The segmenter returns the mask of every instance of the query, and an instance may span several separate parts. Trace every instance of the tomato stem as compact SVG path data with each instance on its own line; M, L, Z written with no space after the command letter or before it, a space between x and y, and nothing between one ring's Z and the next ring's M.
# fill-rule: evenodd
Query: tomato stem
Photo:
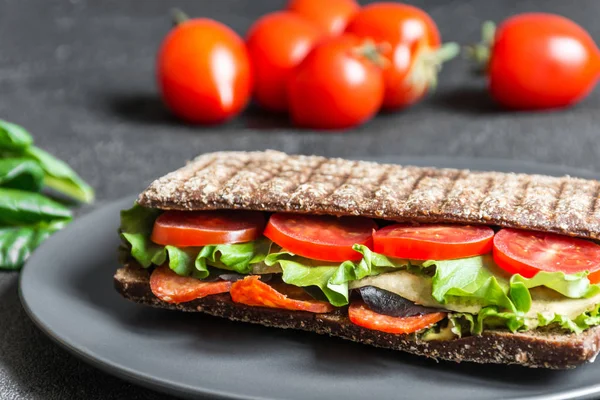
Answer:
M460 47L457 43L453 42L449 42L442 45L435 53L435 63L439 68L443 63L448 61L456 57L460 52Z
M391 46L388 42L376 43L373 40L367 39L359 46L353 49L353 53L357 56L363 57L374 63L376 65L382 68L386 67L389 64L389 60L383 55L391 51Z
M410 77L413 81L413 84L418 85L434 90L437 86L438 78L437 80L438 74L441 69L443 64L457 56L460 52L460 46L456 43L451 42L443 44L440 48L434 50L424 44L421 45L421 49L417 55L417 58Z
M171 11L174 26L176 26L180 24L189 20L190 19L188 15L183 11L181 9L175 8Z
M494 22L488 20L483 23L481 28L482 42L483 43L489 46L493 44L494 39L496 30L496 26Z
M493 21L486 21L482 24L481 31L481 39L479 43L473 45L465 46L464 51L465 57L476 62L478 72L484 72L487 68L491 55L491 51L494 41L496 26Z

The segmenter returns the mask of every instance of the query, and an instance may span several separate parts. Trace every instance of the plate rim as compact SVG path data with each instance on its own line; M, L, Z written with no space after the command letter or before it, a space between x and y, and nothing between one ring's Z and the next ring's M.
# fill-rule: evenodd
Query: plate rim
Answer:
M107 359L99 354L91 354L71 344L40 319L29 305L23 291L23 282L28 261L19 275L18 282L18 296L26 314L43 333L62 348L92 366L109 374L139 385L165 394L191 398L197 397L199 394L217 399L230 400L240 400L239 396L218 390L195 387L184 384L176 384L161 377L152 376ZM128 195L116 200L108 202L78 218L78 222L90 218L97 212L105 208L113 207L117 204L135 200L138 195ZM272 400L265 397L247 397L243 399L256 400ZM52 237L39 246L44 246ZM63 231L69 228L67 226ZM62 232L58 232L56 236Z
M232 400L240 399L259 400L271 400L271 397L240 395L236 393L181 383L177 383L139 371L110 360L98 354L91 354L66 341L52 328L42 321L28 303L23 291L23 287L28 265L36 258L37 249L24 266L18 278L18 294L20 302L27 315L42 332L54 342L71 354L95 368L129 382L166 394L190 398L200 396L208 396L212 398ZM425 156L381 155L380 156L346 157L350 159L381 162L392 162L404 165L452 164L488 163L492 168L486 170L490 171L499 166L510 164L514 169L519 170L519 166L523 167L557 172L557 176L572 176L600 180L600 172L582 168L529 161L524 161L501 158ZM600 394L600 383L582 388L558 392L552 395L537 395L525 397L516 397L512 400L558 400L587 399L594 395ZM77 223L82 223L88 219L92 219L95 214L106 208L113 207L119 203L135 200L138 194L131 194L115 200L109 201L93 208L83 215L76 218ZM70 225L63 230L58 232L43 243L40 248L47 247L60 238L70 227ZM441 168L455 168L453 167L437 167Z

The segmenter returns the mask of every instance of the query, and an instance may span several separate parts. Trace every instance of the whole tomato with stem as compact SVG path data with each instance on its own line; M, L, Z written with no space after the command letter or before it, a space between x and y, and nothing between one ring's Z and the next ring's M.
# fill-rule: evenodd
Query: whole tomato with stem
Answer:
M291 11L314 23L322 29L326 33L334 36L342 34L349 22L358 11L360 7L356 0L290 0L287 5L287 10Z
M209 124L221 123L240 113L248 103L252 88L252 76L250 60L243 41L235 32L220 22L204 18L187 20L179 14L179 22L162 42L157 59L157 80L164 103L177 116L190 123Z
M385 86L384 108L390 110L400 109L411 105L422 99L429 89L435 87L437 83L437 76L442 64L459 54L459 46L454 43L448 43L442 46L439 31L433 19L424 11L416 7L401 3L381 2L371 4L364 7L358 12L346 28L346 32L365 38L371 39L378 43L383 42L388 43L391 47L390 51L386 54L389 64L384 72Z
M380 65L382 61L379 50L373 42L362 40L352 35L344 35L326 39L316 46L313 50L297 68L288 85L288 95L291 119L297 125L308 128L323 129L343 129L362 124L374 116L379 110L383 100L384 88L383 75Z
M323 32L314 24L291 12L281 11L268 14L256 21L249 30L246 41L247 47L253 66L255 78L254 97L260 106L271 111L284 112L288 110L287 93L287 83L294 69L305 57L314 46L323 37Z
M487 64L485 70L489 80L489 90L492 96L498 103L507 108L521 110L551 109L564 107L579 102L594 88L600 73L600 53L594 41L584 29L573 21L558 15L543 13L525 13L508 18L495 29L493 23L484 23L482 44L471 49L472 55Z

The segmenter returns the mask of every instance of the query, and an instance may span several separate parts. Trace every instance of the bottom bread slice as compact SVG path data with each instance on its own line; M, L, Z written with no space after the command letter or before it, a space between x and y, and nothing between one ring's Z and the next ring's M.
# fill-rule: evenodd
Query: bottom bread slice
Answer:
M360 327L350 322L344 309L328 314L316 314L307 312L248 306L233 302L228 293L214 295L181 304L172 304L161 301L151 291L149 283L149 271L135 266L127 266L117 270L114 279L116 289L126 298L135 302L155 307L190 312L200 312L233 320L254 323L272 327L303 330L342 338L379 347L403 351L432 358L460 362L465 361L481 363L516 364L529 367L558 369L571 368L584 363L593 361L600 348L600 326L588 330L581 334L564 333L560 331L533 331L514 333L507 330L487 330L481 335L458 338L450 340L437 340L423 341L413 335L390 334Z

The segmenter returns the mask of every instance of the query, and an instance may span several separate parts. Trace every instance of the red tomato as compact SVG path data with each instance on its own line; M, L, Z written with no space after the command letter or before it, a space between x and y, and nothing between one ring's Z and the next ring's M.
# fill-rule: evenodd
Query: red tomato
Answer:
M260 237L265 223L264 215L260 212L244 211L216 210L218 211L168 211L162 214L156 219L151 237L152 241L158 244L181 247L250 242Z
M157 75L159 87L164 101L170 110L179 117L191 123L213 124L222 122L238 114L248 103L252 87L252 76L249 58L243 41L233 30L218 22L208 19L193 19L182 23L172 30L164 40L159 51L157 63Z
M600 55L597 47L590 35L576 23L562 16L540 13L528 13L512 17L503 22L496 31L488 67L489 89L493 98L503 106L514 109L540 109L564 107L579 101L591 91L597 81L600 70Z
M306 56L323 34L318 27L291 12L275 12L264 16L254 23L250 29L246 41L249 54L252 61L255 75L254 97L261 106L269 110L282 112L288 110L287 91L287 83L294 69Z
M337 36L343 33L348 23L356 13L360 7L355 0L326 0L326 4L321 0L289 0L287 7L288 10L294 12L317 25L324 31L331 35Z
M375 252L394 257L417 260L443 260L463 258L484 254L491 252L494 232L490 227L482 226L440 225L442 224L413 226L398 224L385 227L377 231L373 236Z
M237 303L245 304L251 306L257 306L273 308L278 308L290 310L305 311L316 313L324 313L333 311L334 307L330 303L307 298L299 300L293 299L281 293L274 288L259 280L259 276L246 276L243 280L239 280L233 283L230 293L233 301Z
M204 282L195 278L180 276L171 270L166 266L160 266L153 271L150 278L150 285L152 293L161 300L170 303L179 303L188 302L200 298L215 294L229 292L232 283L228 281L208 282Z
M369 309L367 305L361 301L355 301L349 307L348 312L350 321L356 325L369 329L395 334L407 334L416 332L427 328L440 321L446 317L446 313L441 312L437 313L427 314L409 317L393 317L377 313Z
M533 277L540 271L554 272L559 271L570 274L586 271L590 271L589 280L593 283L600 283L600 246L590 241L556 234L548 233L525 231L513 229L502 229L494 236L493 257L497 265L511 274L520 274L527 278Z
M371 219L359 217L343 217L296 214L276 213L271 216L263 234L278 245L292 253L311 259L338 262L349 260L360 260L363 256L351 248L355 244L360 244L372 247L372 234L377 225Z
M429 86L435 83L439 66L448 59L438 52L441 43L439 31L435 23L426 12L416 7L406 4L387 2L369 4L361 9L347 27L346 32L354 34L362 38L369 38L378 43L385 42L391 44L391 52L387 54L389 63L384 72L385 84L385 95L383 103L383 107L390 110L406 107L420 100L426 93Z
M364 123L376 114L382 104L384 87L381 68L362 54L372 54L376 49L353 36L345 35L340 37L327 39L319 44L315 48L298 67L289 82L288 91L291 118L295 124L306 128L327 129L343 129Z

